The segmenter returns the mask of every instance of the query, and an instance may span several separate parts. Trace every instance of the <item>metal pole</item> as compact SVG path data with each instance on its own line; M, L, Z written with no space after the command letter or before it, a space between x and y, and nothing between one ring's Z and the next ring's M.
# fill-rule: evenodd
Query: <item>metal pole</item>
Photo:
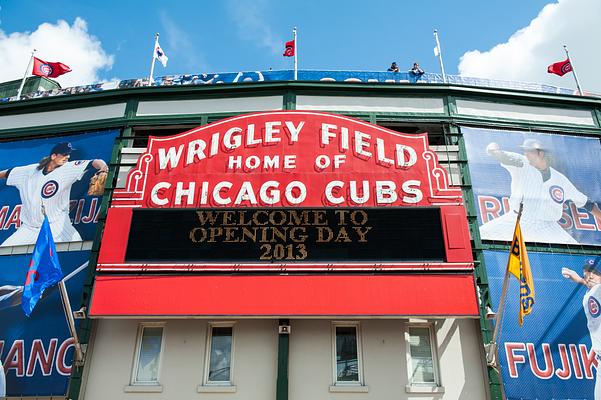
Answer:
M496 356L498 334L500 326L500 321L504 310L506 293L509 280L509 271L507 267L502 289L501 297L495 320L495 327L492 340L492 347L491 351L494 351ZM518 224L519 224L523 210L523 203L520 203L520 206L516 221L516 228ZM513 238L512 240L512 246L513 244ZM510 250L511 253L511 247Z
M156 48L158 44L159 33L156 33L155 36L155 43L153 47L152 59L150 72L148 85L150 86L151 85L153 81L153 77L155 61L155 56Z
M564 49L568 60L569 60L574 78L577 86L578 91L580 96L583 96L583 92L582 92L581 88L574 66L571 59L570 58L567 46L565 45L564 44Z
M22 92L23 89L27 78L30 73L32 65L34 54L36 51L36 49L33 49L31 53L30 59L23 78L17 94L17 100L20 100Z
M61 280L58 284L59 287L64 310L70 332L74 340L75 352L75 362L82 362L84 357L83 351L79 340L75 326L73 315L64 280Z
M298 78L298 66L297 57L298 53L297 38L297 29L295 26L293 30L294 36L294 45L295 49L294 54L294 80L296 81Z
M444 84L445 83L447 83L442 56L442 53L440 44L437 31L435 28L434 33L434 35L438 52L438 56L442 75Z

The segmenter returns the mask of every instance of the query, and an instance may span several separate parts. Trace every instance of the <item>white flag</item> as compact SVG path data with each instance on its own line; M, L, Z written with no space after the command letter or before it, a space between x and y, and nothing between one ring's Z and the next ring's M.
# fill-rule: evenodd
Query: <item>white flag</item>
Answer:
M434 46L433 52L434 50L434 54L437 58L440 54L438 47L437 45L435 48Z
M154 58L158 60L162 63L163 67L166 67L167 65L168 58L160 46L157 38L154 54Z

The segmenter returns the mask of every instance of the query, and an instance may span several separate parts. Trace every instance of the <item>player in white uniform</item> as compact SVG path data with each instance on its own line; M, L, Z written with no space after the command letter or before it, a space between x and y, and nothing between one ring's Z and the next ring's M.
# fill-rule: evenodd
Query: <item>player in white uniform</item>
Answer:
M69 216L69 206L71 187L75 182L81 179L88 168L92 167L101 172L107 172L108 168L106 163L102 159L75 161L69 161L70 155L73 150L71 143L63 142L53 146L49 156L42 158L39 163L0 171L0 178L7 178L7 186L15 186L19 191L22 204L20 215L20 227L7 239L0 246L7 246L26 245L35 243L44 218L42 209L43 205L49 221L54 240L60 242L82 241L81 237L72 225Z
M526 139L521 147L524 149L524 155L501 150L498 144L490 143L486 150L489 155L497 159L501 164L511 175L511 194L509 200L510 209L507 213L484 224L480 228L481 238L485 240L511 240L515 226L520 203L523 201L524 206L521 221L521 226L524 238L529 242L576 243L578 242L557 223L562 218L563 204L569 200L573 201L577 207L583 207L601 219L601 211L596 204L588 200L587 196L579 191L565 176L550 166L548 152L537 139Z
M562 275L566 278L583 285L588 289L583 298L583 307L587 320L587 325L591 340L592 347L599 365L596 369L596 380L594 392L594 400L601 400L601 302L601 258L591 259L586 261L583 267L583 277L581 277L574 271L568 268L562 268Z

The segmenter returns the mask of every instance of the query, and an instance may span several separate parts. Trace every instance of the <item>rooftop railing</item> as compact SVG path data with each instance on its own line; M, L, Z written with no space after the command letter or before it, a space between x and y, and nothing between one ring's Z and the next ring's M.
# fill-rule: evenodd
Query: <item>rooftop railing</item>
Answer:
M440 74L428 73L417 75L410 72L380 72L358 71L324 71L298 70L298 81L311 82L345 82L375 84L442 84L501 89L507 89L550 94L577 95L576 90L541 84L467 77L452 75L447 75L445 84ZM141 87L184 86L196 86L209 85L285 81L293 81L293 70L280 70L278 71L248 71L223 73L170 75L156 78L149 86L148 78L132 79L99 83L88 85L49 90L44 90L22 95L20 100L104 91L125 89ZM0 98L0 102L17 101L16 97ZM601 94L587 93L586 96L601 97Z

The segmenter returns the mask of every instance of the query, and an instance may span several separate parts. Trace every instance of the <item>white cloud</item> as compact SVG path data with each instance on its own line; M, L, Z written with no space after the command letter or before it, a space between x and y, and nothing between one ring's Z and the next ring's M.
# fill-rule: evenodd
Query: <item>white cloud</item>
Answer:
M73 71L55 79L64 87L89 84L99 82L98 71L104 69L110 69L113 64L113 55L107 55L98 39L88 33L86 21L77 17L71 26L65 20L59 20L56 24L46 23L40 24L34 32L16 32L8 34L0 29L0 82L21 79L27 66L32 49L37 49L36 56L41 59L52 62L61 62L69 66Z
M484 53L478 50L468 51L462 56L458 67L460 75L496 79L541 83L570 88L575 88L575 83L571 73L561 77L547 73L547 66L555 62L565 60L565 55L562 45L567 45L583 91L601 92L601 80L598 73L601 62L601 54L596 40L601 36L601 25L598 20L601 15L601 0L560 0L556 3L546 5L528 26L515 32L505 43L500 43Z
M255 44L268 49L274 54L283 52L283 42L275 36L270 28L270 24L262 16L266 13L262 10L267 7L264 0L256 0L251 3L238 0L229 0L228 5L229 11L238 29L238 33L242 38Z

